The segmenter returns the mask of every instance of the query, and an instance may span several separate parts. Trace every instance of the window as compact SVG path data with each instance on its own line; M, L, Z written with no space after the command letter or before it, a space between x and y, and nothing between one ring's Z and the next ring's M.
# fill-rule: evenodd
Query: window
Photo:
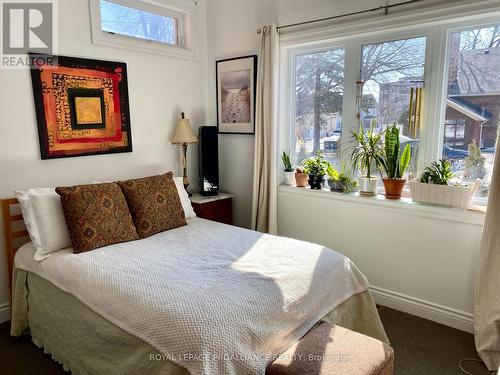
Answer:
M296 55L295 60L295 136L296 142L295 146L296 160L300 161L310 156L317 150L321 150L331 163L338 166L340 161L340 142L342 126L344 87L344 69L345 51L341 47L319 52Z
M195 0L163 0L159 1L139 0L89 0L90 4L92 31L92 43L117 48L123 48L145 53L151 53L187 59L198 59L199 51L199 17L197 13Z
M473 28L452 32L449 37L449 41L446 92L443 151L442 156L451 161L458 179L464 182L472 182L479 178L481 183L478 193L479 198L484 198L488 196L493 165L500 113L500 24L491 27Z
M172 16L161 15L127 6L107 0L100 0L100 5L101 23L102 31L114 34L120 34L125 36L139 38L172 45L179 45L179 19Z
M457 182L468 184L480 179L481 183L476 203L486 204L490 183L500 118L500 25L497 18L477 14L472 17L458 11L460 19L444 19L440 24L411 21L402 17L397 27L387 20L387 30L383 30L381 20L375 31L360 23L349 23L327 27L317 34L297 32L297 36L283 36L282 53L282 66L286 68L281 90L291 96L281 98L281 123L287 136L280 146L295 150L295 160L297 164L317 150L321 150L329 161L339 169L350 164L348 160L342 160L342 150L351 144L350 132L358 129L360 125L368 129L372 123L380 133L393 123L399 127L401 145L410 144L412 152L412 161L407 178L413 178L421 174L426 166L440 158L451 160Z
M465 132L465 119L455 119L453 120L445 120L445 134L444 143L445 147L458 148L464 146Z
M420 88L423 87L426 50L426 37L414 38L381 42L363 45L361 52L361 77L362 91L361 108L358 108L359 117L365 128L375 125L377 131L383 131L393 124L397 125L400 130L400 142L403 148L409 143L412 148L412 163L409 170L414 175L417 171L416 161L419 132L419 120L420 114L419 103L421 99Z
M391 125L396 124L402 129L405 136L412 136L409 127L410 95L411 89L420 86L424 79L426 40L425 36L417 38L406 39L363 45L361 53L361 81L363 82L362 97L360 112L360 118L367 129L374 118L376 122L377 130L382 131Z

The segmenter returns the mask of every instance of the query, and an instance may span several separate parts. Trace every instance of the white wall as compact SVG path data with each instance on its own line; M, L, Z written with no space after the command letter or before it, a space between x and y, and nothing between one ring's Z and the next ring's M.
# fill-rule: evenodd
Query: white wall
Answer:
M456 212L446 208L423 208L399 202L373 202L373 198L349 198L328 192L300 191L296 188L281 188L279 195L279 234L318 243L335 250L351 258L367 277L373 287L376 300L383 304L468 331L472 330L472 319L475 276L484 215L476 213Z
M259 46L259 37L256 32L258 26L265 25L277 21L275 6L273 1L265 0L209 0L209 6L207 10L209 70L209 96L210 116L211 124L217 126L215 83L215 61L222 59L248 55L258 54ZM219 138L220 182L221 189L236 195L234 199L234 221L237 226L250 227L252 189L253 173L254 135L236 135L220 134Z
M29 71L14 71L0 70L0 198L13 197L15 189L23 189L31 187L86 183L96 180L112 180L149 175L171 170L180 174L179 148L170 144L169 140L173 135L176 120L184 110L195 127L207 124L206 44L206 1L197 1L200 14L201 43L202 49L199 61L189 61L130 51L96 46L91 43L89 0L64 0L58 2L59 12L59 54L64 55L127 62L128 74L133 152L120 154L82 157L41 161L31 82ZM3 241L3 237L0 243L0 307L8 301L7 280ZM190 147L190 172L191 184L197 184L197 164L196 147Z

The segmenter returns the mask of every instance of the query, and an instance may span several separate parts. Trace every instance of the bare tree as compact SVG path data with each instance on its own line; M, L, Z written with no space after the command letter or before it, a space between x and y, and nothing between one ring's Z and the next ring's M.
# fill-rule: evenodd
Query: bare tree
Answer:
M101 2L101 12L103 15L103 26L111 31L124 33L125 35L139 36L149 39L172 44L176 43L176 21L172 18L162 16L144 11L123 6L122 5L109 2Z
M296 62L297 118L299 119L312 114L313 120L313 151L320 150L320 139L321 127L325 122L325 116L342 112L344 87L344 53L343 49L334 49L329 51L298 56Z

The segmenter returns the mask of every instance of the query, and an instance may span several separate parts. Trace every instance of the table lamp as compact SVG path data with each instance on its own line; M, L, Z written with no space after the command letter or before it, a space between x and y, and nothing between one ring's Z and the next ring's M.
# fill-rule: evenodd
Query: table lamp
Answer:
M172 144L181 144L183 153L182 163L183 167L183 185L189 196L191 196L187 189L189 182L187 174L187 148L188 144L195 143L199 142L192 129L190 121L185 116L183 111L181 114L181 119L177 123L176 132L172 140Z

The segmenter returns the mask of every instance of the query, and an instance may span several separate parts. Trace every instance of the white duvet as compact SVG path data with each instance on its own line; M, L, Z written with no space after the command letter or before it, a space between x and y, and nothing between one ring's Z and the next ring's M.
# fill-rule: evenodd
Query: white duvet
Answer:
M76 255L69 250L62 250L40 263L34 262L32 249L22 248L16 257L16 267L36 273L77 298L91 309L122 329L150 344L172 361L184 367L194 374L263 374L267 365L278 355L296 342L323 317L353 295L368 290L368 282L349 259L327 248L306 242L263 234L196 218L188 221L188 226L164 232L142 240L119 244Z

